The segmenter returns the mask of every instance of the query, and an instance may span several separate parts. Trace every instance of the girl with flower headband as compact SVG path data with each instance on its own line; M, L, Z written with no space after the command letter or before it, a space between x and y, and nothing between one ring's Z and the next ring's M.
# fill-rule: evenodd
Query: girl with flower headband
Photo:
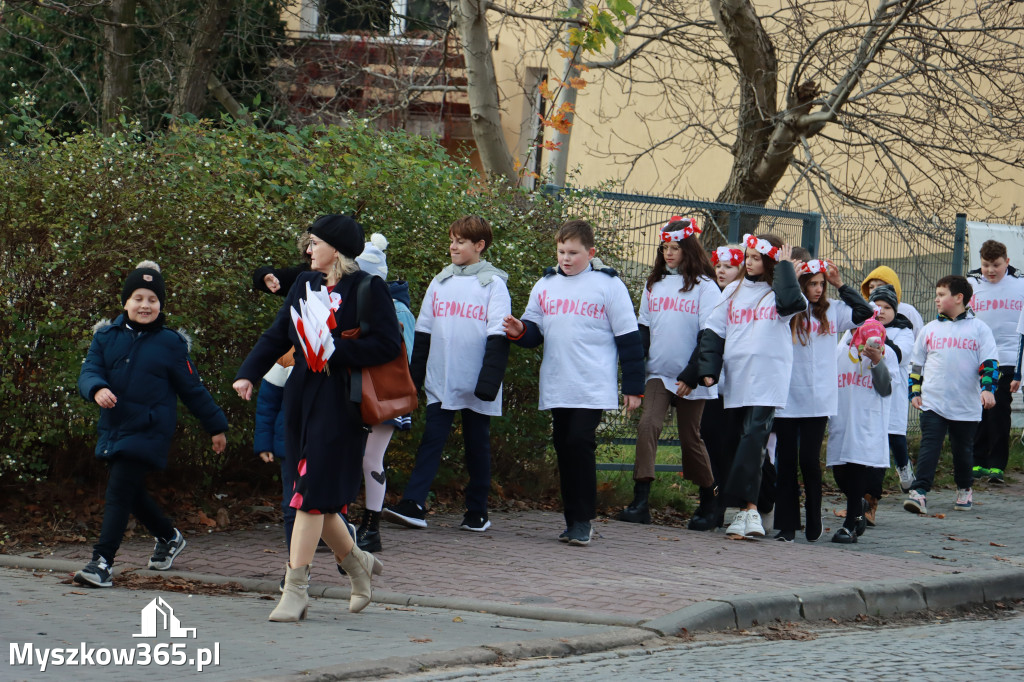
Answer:
M872 316L872 309L854 288L843 284L837 267L825 259L809 259L810 253L796 246L793 255L809 258L797 266L798 280L802 293L809 303L807 309L796 314L789 322L794 353L788 398L785 407L776 410L775 420L777 476L775 527L778 531L776 540L792 542L800 525L798 467L803 477L806 517L804 528L807 541L814 542L821 536L821 476L820 453L828 420L838 410L838 393L836 349L839 334L858 326ZM837 288L841 300L830 299L825 295L826 282Z
M708 453L716 486L710 493L702 490L700 504L688 524L687 529L701 531L711 530L724 525L725 497L714 495L723 487L731 462L731 454L726 444L725 412L723 400L720 394L715 397L706 399L701 419L700 436ZM714 267L718 289L723 289L738 278L745 258L743 249L738 245L727 245L716 248L710 255L711 262Z
M724 376L720 387L726 409L734 423L740 424L738 438L732 436L734 459L723 491L740 500L740 510L726 531L729 538L763 537L765 533L757 507L765 449L772 426L775 409L786 405L793 362L793 346L788 324L793 315L807 308L807 302L798 285L791 247L773 235L744 235L745 259L740 278L726 287L702 334L698 363L698 375L708 387Z
M700 435L700 426L705 400L717 396L717 388L699 385L696 368L696 351L700 334L721 294L714 280L715 273L707 254L695 236L701 232L694 219L675 216L662 228L660 248L642 293L638 323L647 362L646 382L638 431L634 471L634 500L618 515L620 520L636 523L651 523L648 496L655 472L655 456L659 438L670 406L675 406L684 476L701 487L701 506L713 504L715 483L708 454Z

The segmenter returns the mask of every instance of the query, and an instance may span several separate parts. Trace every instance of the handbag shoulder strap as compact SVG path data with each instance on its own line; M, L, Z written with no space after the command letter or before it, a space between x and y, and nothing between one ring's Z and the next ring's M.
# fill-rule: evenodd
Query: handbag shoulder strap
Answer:
M368 311L370 303L370 286L373 275L366 274L356 285L356 315L361 337L365 337L369 332Z

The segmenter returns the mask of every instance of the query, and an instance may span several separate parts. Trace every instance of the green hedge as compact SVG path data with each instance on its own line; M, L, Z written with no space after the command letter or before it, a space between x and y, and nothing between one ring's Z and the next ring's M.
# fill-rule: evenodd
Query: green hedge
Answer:
M193 357L216 401L226 410L231 426L228 452L218 457L209 450L209 440L190 416L181 420L171 459L208 478L221 468L250 462L254 404L241 402L229 388L237 368L282 300L250 292L251 272L258 265L296 263L295 237L319 213L356 211L367 229L387 235L390 275L409 280L415 313L431 277L447 263L447 224L460 215L477 212L491 220L497 236L488 258L510 273L509 286L517 314L524 308L531 286L554 257L552 235L565 209L542 198L482 187L470 167L453 161L436 142L399 132L381 132L359 120L346 127L313 127L270 132L246 125L183 122L164 132L145 135L131 128L107 138L92 132L62 139L48 135L41 123L20 120L19 142L0 151L0 285L5 304L0 312L0 413L0 481L43 480L59 462L75 467L92 457L98 408L77 396L76 379L96 322L118 315L122 278L143 258L161 264L168 284L167 324L187 330L194 338ZM539 352L513 349L505 390L505 417L493 421L492 432L496 476L513 483L544 460L549 436L547 416L536 411ZM410 467L416 437L397 438L389 460L399 470Z

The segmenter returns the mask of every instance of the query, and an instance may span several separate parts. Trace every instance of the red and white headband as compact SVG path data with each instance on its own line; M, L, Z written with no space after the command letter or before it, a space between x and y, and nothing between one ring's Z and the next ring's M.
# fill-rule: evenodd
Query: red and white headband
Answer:
M680 216L672 216L666 224L662 227L661 238L662 242L677 242L696 234L700 234L701 230L697 225L695 218L684 218ZM667 228L674 223L683 223L683 228L675 231L668 231Z
M812 259L802 264L800 268L799 275L824 273L827 275L828 268L833 265L831 262L825 259Z
M737 267L743 263L744 259L744 252L740 249L723 246L716 249L711 255L711 259L713 266L722 263Z
M753 249L761 254L770 258L775 261L779 261L779 247L775 247L771 243L764 239L760 239L753 235L749 234L745 234L743 238L743 244L748 248Z

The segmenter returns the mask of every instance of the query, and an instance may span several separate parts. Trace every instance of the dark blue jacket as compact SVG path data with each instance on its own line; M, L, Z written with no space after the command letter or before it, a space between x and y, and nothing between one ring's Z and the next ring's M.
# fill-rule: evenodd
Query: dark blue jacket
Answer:
M257 455L262 452L270 452L283 462L286 455L285 419L283 405L284 387L275 385L263 378L259 387L256 405L254 437L254 450Z
M103 388L111 389L117 400L115 407L101 410L98 427L99 435L95 453L101 460L121 456L145 461L160 470L166 467L169 448L176 426L178 396L210 434L224 433L228 427L226 417L202 383L189 354L189 343L183 335L161 326L142 332L127 327L127 316L122 314L113 323L101 327L96 331L78 380L78 390L85 400L92 401L96 392Z

